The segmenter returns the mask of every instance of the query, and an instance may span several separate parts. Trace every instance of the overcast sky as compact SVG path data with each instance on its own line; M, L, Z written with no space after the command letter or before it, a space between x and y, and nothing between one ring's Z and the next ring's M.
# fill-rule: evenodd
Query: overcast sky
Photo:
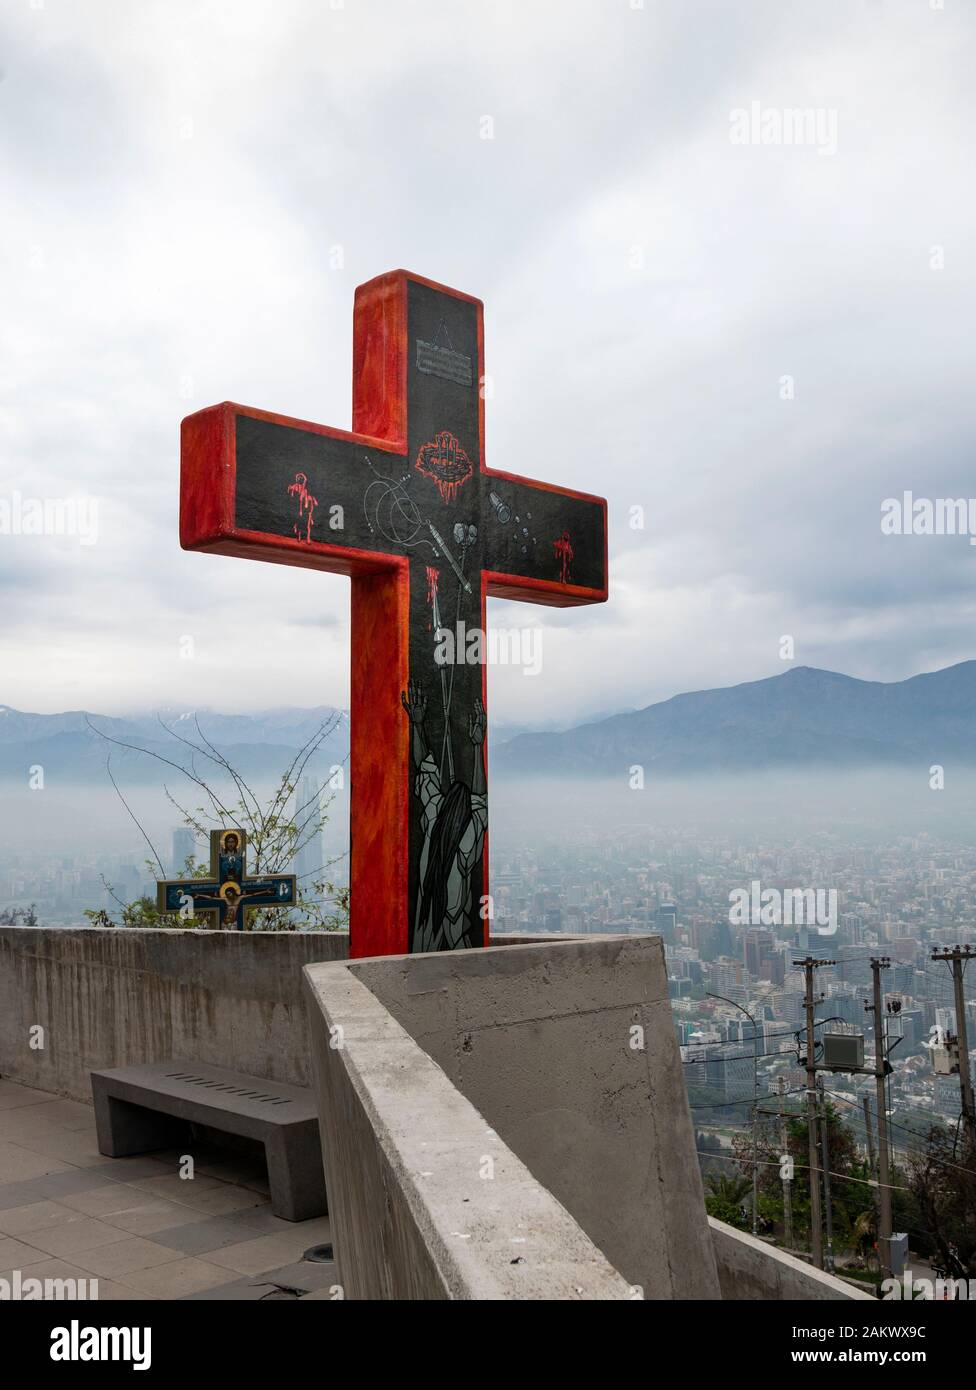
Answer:
M482 297L486 306L488 464L605 494L610 502L611 602L568 612L493 603L492 621L544 625L543 672L534 678L503 667L490 674L494 716L511 722L561 721L784 671L779 639L793 636L796 662L889 681L976 655L976 551L963 536L882 536L881 503L888 496L975 497L974 388L973 6L962 0L720 0L467 0L226 0L0 0L0 422L4 497L96 500L98 539L0 535L0 702L35 711L343 704L348 700L349 582L336 576L182 552L177 541L180 418L224 398L343 428L350 425L352 297L356 284L399 265ZM809 107L837 137L799 146L733 143L731 113L757 102L762 113Z

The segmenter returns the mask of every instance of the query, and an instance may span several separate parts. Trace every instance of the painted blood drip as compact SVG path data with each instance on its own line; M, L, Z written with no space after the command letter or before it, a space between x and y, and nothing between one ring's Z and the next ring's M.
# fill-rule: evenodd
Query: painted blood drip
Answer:
M318 504L317 498L311 495L307 486L307 475L301 471L295 474L295 481L287 487L288 494L297 498L299 515L293 526L293 530L296 538L307 543L311 542L311 533L314 520L314 512Z
M570 582L570 567L574 554L568 531L564 531L559 539L553 542L554 554L561 563L561 573L560 582L565 584Z
M427 584L426 599L426 603L431 608L433 616L433 611L437 603L439 572L435 567L426 566L426 580ZM432 617L428 624L428 632L433 629Z
M431 478L438 487L442 500L446 503L453 503L456 498L457 492L473 474L473 463L458 438L446 429L437 433L433 439L420 447L415 463L416 470Z

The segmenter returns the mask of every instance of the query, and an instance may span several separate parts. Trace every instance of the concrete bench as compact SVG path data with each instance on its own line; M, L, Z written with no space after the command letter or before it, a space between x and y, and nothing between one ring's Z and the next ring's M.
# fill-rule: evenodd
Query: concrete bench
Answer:
M203 1064L177 1061L131 1066L91 1072L99 1151L109 1157L121 1157L185 1143L185 1124L195 1124L261 1142L265 1150L273 1214L289 1221L300 1221L326 1214L327 1206L316 1105L311 1091Z

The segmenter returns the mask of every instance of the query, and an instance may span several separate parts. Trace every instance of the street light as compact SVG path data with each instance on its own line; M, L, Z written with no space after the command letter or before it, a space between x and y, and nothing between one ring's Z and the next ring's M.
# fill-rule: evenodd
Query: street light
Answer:
M757 1125L758 1087L758 1033L755 1017L741 1005L735 1001L708 991L707 996L724 1002L739 1010L752 1023L754 1048L754 1075L752 1124L753 1134L753 1191L752 1232L754 1236L758 1235L758 1148Z

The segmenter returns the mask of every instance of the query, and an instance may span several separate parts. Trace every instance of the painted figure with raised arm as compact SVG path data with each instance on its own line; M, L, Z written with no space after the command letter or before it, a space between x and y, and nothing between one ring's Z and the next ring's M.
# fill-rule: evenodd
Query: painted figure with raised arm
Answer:
M486 719L483 705L478 699L468 720L468 737L472 746L473 766L471 785L456 779L445 789L440 770L428 747L424 724L427 707L426 695L420 683L412 682L400 698L412 724L412 757L416 771L414 790L422 805L423 845L420 858L418 903L411 944L412 952L444 950L481 943L481 924L474 911L473 873L482 856L488 819L483 747Z

